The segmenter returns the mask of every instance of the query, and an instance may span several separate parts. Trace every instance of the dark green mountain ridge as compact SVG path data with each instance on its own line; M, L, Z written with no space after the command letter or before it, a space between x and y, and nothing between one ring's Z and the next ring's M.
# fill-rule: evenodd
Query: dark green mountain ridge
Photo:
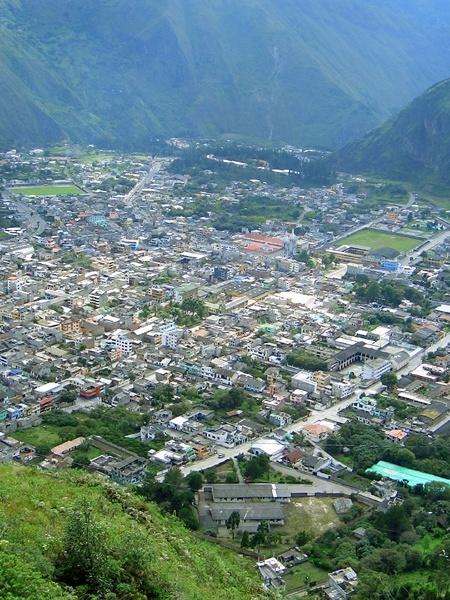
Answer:
M330 148L340 147L381 122L432 83L446 76L450 70L450 4L445 0L193 0L25 0L0 0L0 146L47 144L61 139L127 149L144 149L150 137L161 136L211 137L228 133Z
M421 188L438 189L450 186L450 78L434 85L413 101L395 117L380 127L370 132L360 140L350 143L335 155L338 168L356 172L376 174L386 178L409 181Z

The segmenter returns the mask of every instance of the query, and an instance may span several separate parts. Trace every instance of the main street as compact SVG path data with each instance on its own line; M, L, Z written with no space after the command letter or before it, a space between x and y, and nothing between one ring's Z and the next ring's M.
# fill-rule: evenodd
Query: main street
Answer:
M148 172L142 177L124 198L124 202L129 205L133 202L134 198L138 196L147 185L151 184L155 177L164 165L166 161L162 159L158 158L153 158L150 160Z
M436 234L425 243L417 248L410 251L400 258L400 262L404 265L414 265L418 263L421 259L421 255L424 251L428 251L443 243L448 236L450 235L450 231L446 230Z
M2 194L3 195L3 199L9 201L11 208L19 214L20 218L25 224L30 233L39 236L48 228L48 225L44 219L35 211L30 208L28 203L22 198L10 195L5 189Z
M380 383L378 382L366 389L356 388L353 394L348 398L336 403L328 408L321 410L312 409L308 416L286 427L285 430L290 433L300 432L306 425L316 423L323 420L331 420L335 419L338 413L349 406L362 395L375 394L380 388ZM185 476L192 471L198 471L214 467L228 460L248 452L254 444L268 436L264 435L238 446L231 448L220 448L217 454L202 460L187 464L180 469ZM420 353L415 354L405 366L396 373L400 376L407 374L416 368L422 361L424 356L429 352L433 352L440 348L444 348L450 343L450 332L442 338L425 349Z

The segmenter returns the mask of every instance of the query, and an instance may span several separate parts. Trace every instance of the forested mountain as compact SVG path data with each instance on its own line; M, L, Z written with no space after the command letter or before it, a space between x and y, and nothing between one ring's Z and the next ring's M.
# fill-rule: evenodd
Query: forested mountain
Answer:
M0 146L40 144L63 140L142 150L153 136L215 136L228 133L336 149L380 123L433 83L447 76L450 71L450 4L445 0L200 0L28 0L0 0Z
M407 180L419 185L437 188L450 185L450 78L433 86L417 98L395 117L380 127L372 131L361 140L351 143L337 153L337 164L340 169L378 174L392 179Z

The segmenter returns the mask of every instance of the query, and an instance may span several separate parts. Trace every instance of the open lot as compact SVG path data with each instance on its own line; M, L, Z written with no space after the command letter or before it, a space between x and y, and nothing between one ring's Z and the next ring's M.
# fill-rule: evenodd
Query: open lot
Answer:
M11 188L14 193L26 196L51 196L80 195L84 193L79 187L73 184L62 184L54 185L48 184L50 185L20 186Z
M286 519L285 525L277 530L281 533L295 536L299 531L304 530L314 537L318 536L327 530L341 525L341 520L335 511L333 506L334 498L326 498L304 497L306 498L293 499L286 507L285 519Z
M53 447L71 438L71 435L63 435L60 429L52 425L44 425L16 431L11 435L15 438L21 441L34 446L44 446Z
M353 245L364 246L374 250L386 247L392 248L401 252L406 252L418 246L424 239L396 233L392 233L368 228L356 232L339 241L339 245Z

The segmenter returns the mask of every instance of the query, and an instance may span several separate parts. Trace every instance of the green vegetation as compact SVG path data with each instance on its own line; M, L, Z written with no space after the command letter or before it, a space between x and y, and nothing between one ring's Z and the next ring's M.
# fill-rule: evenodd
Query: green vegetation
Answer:
M427 315L431 308L431 304L421 293L411 286L398 283L393 280L384 279L380 281L372 280L363 275L358 275L353 290L356 297L359 302L368 303L381 303L390 306L397 307L403 300L407 300L419 306L420 314Z
M422 434L413 434L408 437L404 447L398 445L386 438L381 430L374 426L367 426L355 421L349 421L342 426L339 433L330 435L325 442L325 449L335 456L343 453L344 448L348 448L353 461L353 466L359 476L368 477L364 470L380 460L385 460L389 462L446 478L450 477L450 447L446 436L439 436L432 440Z
M200 323L206 315L206 310L204 302L202 300L194 298L188 298L179 303L171 302L163 306L159 306L156 310L158 315L162 318L173 318L178 326L190 327ZM151 313L144 307L142 315L142 318L146 318Z
M361 140L350 144L337 154L337 162L340 167L353 171L372 173L398 180L408 181L418 189L442 197L450 184L450 78L434 85L417 98L395 117L380 127L369 133Z
M373 250L384 248L392 248L402 253L410 250L418 246L422 239L397 233L390 233L373 229L363 229L352 234L338 242L339 245L358 245L367 247Z
M380 600L417 600L421 599L438 600L447 598L450 591L450 578L448 572L448 553L450 549L450 537L446 532L449 514L450 488L446 486L431 484L414 494L401 487L399 492L404 503L391 506L386 512L377 511L363 515L354 514L350 522L333 530L329 530L305 546L305 550L310 556L309 563L327 572L350 565L358 574L360 581L354 597L358 600L373 598ZM357 540L352 533L358 526L366 530L363 539Z
M222 463L217 466L218 467L208 469L203 472L204 478L207 483L239 483L239 479L236 467L233 461L229 460Z
M159 600L191 599L214 600L257 600L263 596L253 564L224 549L194 538L175 517L162 515L154 504L146 502L129 491L103 479L72 470L54 474L45 474L29 467L0 465L0 516L2 524L2 541L0 545L0 596L8 600L133 600L148 598Z
M92 260L86 253L72 250L67 252L62 258L62 261L66 263L71 264L78 267L86 269L91 268Z
M193 494L201 488L203 479L201 474L193 472L186 477L184 477L178 468L172 468L166 474L162 482L157 481L154 474L149 472L145 480L139 489L139 493L147 499L158 503L162 510L167 513L177 515L189 529L196 530L200 527L197 513L193 505L195 497Z
M75 196L84 193L77 185L67 184L53 185L49 184L47 185L21 186L12 188L12 192L26 196L68 196L66 195Z
M386 386L388 390L392 390L396 387L398 380L398 378L396 374L392 372L387 372L382 375L381 379L381 383Z
M206 404L220 415L232 410L239 409L249 414L253 413L259 405L256 399L251 396L241 388L233 387L231 389L225 390L218 389L210 398L206 400Z
M233 133L260 139L282 140L306 147L337 147L367 131L425 87L448 75L448 59L442 51L442 23L448 15L443 5L412 0L406 5L386 2L379 5L350 0L345 11L339 3L291 2L286 6L278 0L265 0L263 10L255 10L253 1L212 3L207 0L191 3L145 1L138 11L129 13L129 2L98 0L95 4L62 0L60 11L53 11L48 3L19 0L5 3L1 17L4 92L0 99L1 121L0 136L3 147L68 140L108 147L151 150L157 140L175 135L198 138ZM170 65L166 69L161 62L161 48L170 48ZM393 142L386 160L394 155L399 144ZM133 36L143 23L147 24L134 42ZM203 40L196 45L185 40ZM80 82L87 83L80 94Z
M288 355L287 360L288 364L303 369L311 371L327 371L328 369L327 362L324 360L319 358L313 354L305 350L297 350L292 352Z
M285 578L286 586L286 591L289 592L298 588L312 586L326 581L328 574L326 570L318 568L315 565L308 561L290 570Z
M283 536L288 536L287 544L302 542L298 545L303 546L312 538L314 538L331 528L335 528L342 524L342 520L336 513L333 506L334 498L317 498L312 497L308 498L295 499L286 506L286 524L280 528L280 532Z
M279 198L253 197L249 197L243 199L236 203L228 203L222 202L214 216L213 224L216 229L234 232L239 231L244 228L250 229L256 228L268 220L281 221L297 221L300 215L300 211L299 207L284 203Z
M160 442L143 443L138 440L124 437L138 431L141 425L145 424L145 419L142 415L128 411L122 407L105 409L99 408L94 410L87 414L79 412L68 414L56 411L48 413L43 416L43 425L15 432L15 438L35 446L40 450L40 454L47 454L52 447L63 442L80 436L85 437L96 435L100 436L111 442L123 447L142 456L146 456L149 449L153 447L160 448ZM102 452L98 450L97 455Z
M335 179L330 160L318 160L318 156L311 153L308 161L302 161L293 154L282 150L245 144L230 143L219 146L211 142L207 146L197 146L186 151L169 167L172 172L189 174L191 181L184 190L194 191L195 187L206 187L209 191L218 185L223 186L235 181L263 180L268 183L288 187L295 185L327 185ZM261 217L266 216L260 201L256 208L262 212ZM266 213L270 212L271 198L264 197L268 205ZM281 207L284 213L287 213L287 207Z

